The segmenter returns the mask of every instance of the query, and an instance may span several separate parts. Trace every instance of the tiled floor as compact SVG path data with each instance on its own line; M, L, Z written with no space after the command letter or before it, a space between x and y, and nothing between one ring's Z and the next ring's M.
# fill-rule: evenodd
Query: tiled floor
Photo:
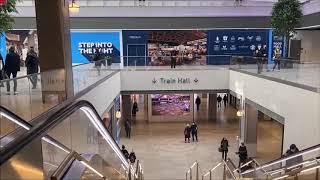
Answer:
M239 122L235 115L236 110L232 108L225 109L219 110L217 114L217 121L208 120L204 115L199 122L199 142L185 143L183 132L185 123L138 123L134 125L131 139L122 138L120 143L127 146L128 150L135 150L138 159L140 159L144 167L145 179L184 179L186 171L195 161L199 161L200 170L200 174L204 173L220 161L221 155L218 150L222 137L226 137L229 141L230 146L229 151L229 156L237 166L238 158L235 153L237 150L237 142L236 137L239 133ZM272 159L279 157L279 148L282 144L278 137L278 129L270 128L275 126L273 121L260 121L258 129L258 155L257 159L261 162L265 162Z

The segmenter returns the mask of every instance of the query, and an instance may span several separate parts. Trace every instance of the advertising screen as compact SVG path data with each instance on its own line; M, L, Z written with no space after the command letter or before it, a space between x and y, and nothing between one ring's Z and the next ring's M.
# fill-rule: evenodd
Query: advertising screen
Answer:
M101 50L105 57L106 56L112 57L112 62L115 63L120 63L120 36L119 38L120 33L118 32L71 32L71 43L72 55L73 63L77 64L82 63L86 63L93 60L94 55L94 51L96 48Z
M189 115L190 113L190 95L186 94L153 94L152 96L151 94L152 108L152 115L155 116L163 115L180 116Z
M72 60L73 64L87 63L93 59L94 47L101 50L104 56L112 57L112 62L116 63L120 63L120 32L71 32L71 38ZM21 60L24 61L26 58L27 53L31 46L38 54L38 38L36 30L13 30L6 33L5 36L1 36L0 41L0 50L2 55L4 56L9 46L16 46L16 52L21 56Z
M136 65L166 66L169 66L171 62L171 57L175 58L177 65L206 65L206 55L207 49L206 45L207 41L207 35L206 31L190 30L155 30L153 31L123 31L123 43L124 55L126 56L124 64L129 66Z

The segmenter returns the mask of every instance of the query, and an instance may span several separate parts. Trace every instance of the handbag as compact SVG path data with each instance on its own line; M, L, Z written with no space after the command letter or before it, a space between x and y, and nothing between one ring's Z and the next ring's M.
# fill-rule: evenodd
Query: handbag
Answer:
M222 152L222 148L220 146L218 149L219 152Z

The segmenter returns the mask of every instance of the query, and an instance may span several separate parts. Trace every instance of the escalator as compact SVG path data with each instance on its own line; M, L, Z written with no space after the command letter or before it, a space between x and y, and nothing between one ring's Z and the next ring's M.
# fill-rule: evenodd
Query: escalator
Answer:
M77 102L64 103L58 108L53 109L35 119L30 124L4 108L0 107L1 122L12 123L15 128L1 134L0 145L0 160L1 170L0 179L113 179L117 180L128 179L143 179L143 172L138 160L135 166L129 164L116 143L107 130L101 119L91 103L82 100Z
M193 177L190 172L194 171L198 172L199 165L196 166L194 165L187 171L186 176L186 180L199 179L205 180L220 179L272 179L276 180L285 179L293 179L320 180L320 144L316 145L300 151L294 154L271 161L261 165L257 160L253 159L247 160L249 161L238 168L237 169L231 159L223 160L217 163L213 168L202 174L197 173ZM198 168L195 170L191 170L195 167Z

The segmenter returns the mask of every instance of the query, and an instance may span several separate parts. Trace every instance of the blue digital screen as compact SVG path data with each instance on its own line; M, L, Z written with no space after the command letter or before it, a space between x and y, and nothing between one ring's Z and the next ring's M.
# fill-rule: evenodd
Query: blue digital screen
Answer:
M71 39L72 59L72 63L76 64L83 63L88 63L88 62L93 60L95 47L101 50L104 55L112 57L112 62L115 63L120 63L120 33L118 32L71 32Z

